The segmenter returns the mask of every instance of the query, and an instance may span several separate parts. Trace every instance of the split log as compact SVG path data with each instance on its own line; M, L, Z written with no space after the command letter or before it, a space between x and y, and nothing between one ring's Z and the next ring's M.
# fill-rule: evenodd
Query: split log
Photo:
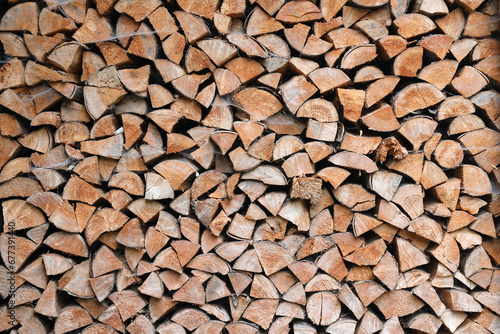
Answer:
M403 333L403 327L415 332L497 332L499 255L495 221L500 211L497 192L500 138L498 55L500 46L496 39L498 8L493 1L419 1L394 0L364 1L178 0L63 1L47 0L45 4L10 0L0 18L0 41L6 57L0 69L0 191L4 228L1 238L3 264L1 278L14 277L13 284L0 284L0 295L15 306L16 322L2 321L0 329L20 332L145 333L222 333L293 332L302 333ZM9 320L7 303L0 303L0 318Z
M438 90L435 86L427 83L416 83L418 84L413 84L406 87L395 95L393 102L393 107L397 117L399 118L417 110L432 106L444 100L445 98L444 94Z

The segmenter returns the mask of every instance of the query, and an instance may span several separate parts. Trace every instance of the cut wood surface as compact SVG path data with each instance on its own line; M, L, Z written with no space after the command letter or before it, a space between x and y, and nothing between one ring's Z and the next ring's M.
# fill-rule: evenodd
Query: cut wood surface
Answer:
M258 334L471 333L500 333L500 194L500 56L498 0L3 0L0 6L0 196L2 230L0 236L0 333Z

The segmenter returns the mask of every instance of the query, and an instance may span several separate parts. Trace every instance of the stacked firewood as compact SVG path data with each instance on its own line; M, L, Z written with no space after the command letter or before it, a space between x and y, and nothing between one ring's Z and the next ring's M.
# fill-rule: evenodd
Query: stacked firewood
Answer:
M497 0L294 0L60 0L30 1L9 0L1 3L0 40L4 50L0 70L0 198L3 226L0 242L0 332L27 333L237 334L264 333L500 333L500 249L498 220L500 179L500 74L499 7Z

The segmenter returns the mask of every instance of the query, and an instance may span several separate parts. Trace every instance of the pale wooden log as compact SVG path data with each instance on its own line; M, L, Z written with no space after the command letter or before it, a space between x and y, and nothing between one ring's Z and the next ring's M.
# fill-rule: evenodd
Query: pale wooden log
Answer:
M287 63L287 59L291 58L290 50L287 43L282 39L278 36L274 34L266 34L256 38L259 43L265 48L267 52L277 55L279 58L270 58L270 63L263 62L264 67L269 68L269 72L282 71L284 70ZM314 62L310 61L306 63L311 63L315 64ZM285 58L285 59L280 60L280 58ZM296 58L295 59L300 61L300 59ZM316 67L320 66L316 64Z
M43 289L45 289L47 285L48 281L48 277L45 271L45 267L44 267L42 259L37 259L31 263L26 266L19 274L20 278L25 280L36 287ZM29 287L26 287L25 294L22 289L20 293L22 295L24 294L28 296L27 298L31 298L30 295L33 297L39 296L38 292ZM28 291L32 289L32 292Z
M463 156L463 150L461 146L456 142L452 140L446 140L440 142L436 148L434 152L434 156L437 162L441 167L446 168L454 168L458 166L462 162Z
M369 333L373 333L377 332L382 329L382 323L378 317L371 312L367 311L361 320L357 328L357 331L360 332Z
M37 193L42 191L41 185L37 182L31 179L23 177L16 177L0 185L0 198L5 199L3 198L18 197L29 197Z
M227 35L230 32L231 28L232 21L230 16L225 15L218 12L214 13L214 24L219 33L223 35Z
M435 20L438 27L444 32L455 40L459 38L464 28L465 24L465 20L463 12L461 8L457 8L451 12L443 17Z
M54 140L52 132L48 127L44 127L40 129L26 134L25 134L18 138L18 142L23 146L29 149L42 153L46 153L52 148Z
M230 318L229 313L219 306L208 304L200 307L201 309L205 311L209 314L214 316L215 317L219 320L227 322L231 319Z
M498 301L498 297L495 293L487 292L472 292L472 297L478 301L483 305L498 314L499 313L498 304L497 306Z
M334 190L334 196L343 204L349 207L354 211L365 211L370 209L375 206L375 195L368 192L362 187L358 185L352 184L346 184Z
M34 118L37 114L35 104L33 103L33 99L29 98L26 95L30 94L28 90L24 89L25 90L14 92L16 91L8 89L0 95L0 104L7 108L24 117L30 120ZM20 99L20 97L26 97L25 99Z
M89 43L93 43L101 41L108 40L111 38L111 27L109 23L105 17L101 16L98 12L93 9L89 9L85 16L85 21L83 25L73 34L73 38L80 42L85 44ZM99 34L96 32L99 31Z
M439 59L443 60L447 53L453 41L452 37L445 35L431 35L425 37L419 41L419 45L420 45L428 52L435 57Z
M265 91L259 89L253 88L247 88L237 93L234 97L236 99L237 103L241 105L242 109L250 115L251 119L256 120L260 120L268 117L272 115L281 109L281 103L271 94Z
M409 242L401 238L397 238L396 240L397 254L400 265L401 271L404 272L408 270L428 263L429 261L425 254L419 250Z
M304 147L310 158L313 163L315 163L325 158L332 153L333 153L333 149L328 145L324 143L318 141L314 141L305 144Z
M332 43L335 49L339 49L347 47L352 46L369 43L368 39L365 35L361 33L356 30L347 28L338 28L340 29L335 29L331 31L325 36L328 41Z
M483 312L479 313L479 314L474 316L473 319L475 322L481 325L485 328L491 331L493 331L497 330L500 324L499 321L499 317L487 309L484 309Z
M480 91L482 89L487 85L489 81L487 77L483 73L472 67L469 66L465 66L458 70L457 74L450 84L453 89L465 97L469 97ZM474 82L474 85L468 86L464 83L469 82Z
M382 257L377 265L373 270L373 273L391 290L395 289L397 281L399 275L399 271L397 265L397 263L393 257L388 251Z
M417 73L422 67L423 48L419 46L415 46L404 50L395 58L394 63L394 74L398 76L413 77L417 76Z
M37 20L38 22L38 7L36 3L23 3L12 7L5 13L0 22L0 31L23 31L25 30L30 32L34 35L37 35L38 31Z
M441 92L434 86L428 83L418 83L416 84L412 84L404 88L393 97L393 108L398 118L406 115L414 111L434 105L444 100L445 98L444 94Z
M402 316L406 315L411 314L423 307L425 305L418 298L414 296L410 293L404 290L399 290L393 291L386 292L380 297L374 301L374 302L387 319L388 319L394 316ZM400 301L404 303L394 302L396 301Z
M481 60L486 58L490 56L494 56L498 55L498 44L496 40L492 39L488 38L490 39L485 39L480 41L476 46L472 54L472 59L475 61Z
M427 313L423 313L415 316L411 318L408 322L408 327L415 330L424 332L429 333L437 333L443 322L437 317L433 315Z
M289 44L295 49L300 52L303 49L308 36L309 30L310 32L310 27L301 23L299 23L288 29L285 29L285 36Z
M454 61L450 60L442 60L430 64L420 71L418 75L419 78L432 84L437 88L442 90L451 82L455 74L458 67L458 63Z
M305 45L303 49L302 48L302 53L307 56L312 57L319 56L324 54L329 51L332 47L332 44L327 42L322 39L321 39L314 35L310 35L307 40Z
M127 291L115 292L108 297L111 299L118 309L121 317L125 321L133 316L143 308L147 304L138 293L134 291L126 290Z
M368 187L386 200L390 201L394 195L402 179L402 177L398 174L383 170L379 170L372 174L370 176Z
M86 239L90 246L94 242L100 237L102 233L110 231L115 231L122 227L128 221L128 217L121 213L112 209L107 208L103 208L94 214L90 219L87 224L85 231Z
M438 119L441 120L463 115L470 114L475 112L474 107L471 101L463 97L459 96L454 96L445 100L439 107L437 114Z
M257 273L254 277L250 291L250 296L258 299L262 298L277 299L279 295L278 291L273 283L270 279L265 276ZM293 285L293 281L287 283L291 283L285 288L281 289L283 291L287 289L289 285ZM276 283L276 278L273 276L273 277Z
M129 324L126 328L127 331L133 334L142 333L146 333L150 334L155 332L155 328L149 319L143 315L140 315L136 317L134 321Z
M296 3L287 3L280 9L276 15L276 19L284 23L290 24L295 23L312 21L322 19L323 16L319 8L312 4L303 1Z
M340 253L336 247L330 249L318 259L317 264L319 268L326 272L340 282L347 274L347 270L343 261Z
M80 45L76 43L63 43L58 46L48 55L47 60L52 64L69 73L77 73L82 65L82 55L84 48Z
M309 79L314 83L319 90L321 94L332 91L334 89L340 87L347 87L351 85L351 81L345 73L340 70L331 68L322 68L315 70L308 74Z
M456 242L453 237L445 233L442 243L440 245L432 247L428 252L449 269L454 272L458 269L458 265L460 260L460 253Z
M438 125L437 123L429 118L421 117L415 117L406 122L402 124L398 131L402 135L412 144L415 151L418 151L421 145L429 139L430 139Z
M7 109L1 117L0 191L4 199L4 224L15 223L17 230L26 230L16 240L25 244L14 297L21 315L19 333L41 324L24 305L39 300L36 310L48 324L65 322L56 318L69 300L75 300L101 325L90 323L82 332L181 332L257 332L261 330L281 333L292 327L297 332L315 332L312 324L329 325L325 332L402 332L397 315L408 330L431 332L496 331L494 295L498 289L498 253L495 228L498 151L498 96L487 84L497 85L498 44L494 39L496 5L492 1L454 4L423 0L411 5L403 0L346 3L342 1L295 2L252 0L247 5L240 0L202 2L182 0L173 16L158 0L132 0L59 3L49 0L45 9L12 0L0 24L19 7L35 7L34 20L11 23L17 27L0 33L6 54L11 57L0 70L5 78L0 103ZM328 317L329 307L312 307L317 296L331 296L337 289L347 318ZM406 299L426 302L425 311L384 314ZM385 288L403 296L383 305ZM388 321L383 326L371 306L374 301ZM137 57L155 61L154 74L147 64L136 66ZM33 262L30 255L36 256L43 241L49 252ZM155 33L163 44L164 52L158 55ZM103 57L86 50L95 43ZM401 118L430 111L433 120L422 116ZM362 183L352 170L367 174ZM362 119L358 130L342 121L354 123ZM376 135L397 131L396 138ZM59 276L58 287L46 277ZM65 34L79 42L62 42ZM165 203L181 217L167 213ZM459 95L445 96L446 87ZM197 310L185 307L189 303L201 306ZM113 9L123 14L111 19ZM171 82L176 94L166 88ZM164 296L164 286L173 296Z
M314 203L318 201L321 195L321 188L322 184L321 179L317 178L308 178L300 177L293 180L292 189L290 194L291 198L300 198L304 199L309 200Z
M57 317L63 308L63 304L60 293L57 289L57 283L54 281L50 281L46 287L42 295L38 301L35 308L35 312L46 316Z
M436 28L435 24L433 23L431 19L421 14L406 14L399 17L394 21L394 25L398 28L398 34L406 39L414 37L428 33Z
M457 61L462 61L471 51L476 45L477 41L471 38L466 38L461 40L457 41L450 47L450 51L453 55Z
M72 307L66 308L59 314L55 323L55 333L66 333L79 328L84 327L92 323L91 316L83 308L75 306L76 307Z
M15 116L8 114L2 113L4 114L0 114L0 121L2 122L0 128L0 133L2 136L9 137L17 137L27 132L27 130L19 121Z
M395 57L405 50L407 46L407 41L403 38L399 36L395 35L390 35L385 37L384 37L377 41L377 48L381 58L386 61Z
M284 99L287 107L294 115L302 104L312 96L317 90L315 86L308 82L304 76L296 76L291 79L280 86L280 92Z
M368 13L370 13L368 9L361 8L348 6L343 6L342 11L342 17L344 25L347 28L351 26Z
M377 208L377 212L376 214L377 218L390 224L398 228L405 228L411 223L408 217L402 213L400 209L394 204L390 202L384 201L386 200L381 200L378 204Z
M345 260L354 263L358 265L376 265L380 260L384 253L386 246L382 239L378 239L365 246L358 249L353 253L345 257Z
M419 13L430 16L433 16L441 14L447 14L449 11L444 1L428 1L422 0L424 1L418 1L418 2L414 4L414 10Z
M109 328L115 329L118 331L125 331L125 327L123 322L120 317L118 309L115 305L112 305L104 310L101 314L99 314L97 319L104 324L110 327L106 327Z
M366 64L372 61L377 57L377 53L376 46L371 44L364 45L359 45L352 48L347 52L343 56L340 66L341 68L346 70L350 70L355 68Z
M306 75L310 73L316 69L319 68L319 64L316 62L311 60L294 57L288 61L288 65L289 65L292 72L301 75ZM280 48L280 50L275 50L275 52L279 52L278 51L288 58L290 57L290 51L286 48ZM271 70L277 71L279 69L269 68ZM275 43L279 41L278 40L274 41L269 41ZM283 71L284 69L282 68L278 71ZM269 44L268 48L271 47ZM286 43L284 46L286 47Z
M489 23L490 16L488 14L484 14L480 12L474 11L467 18L464 29L463 34L464 36L473 37L486 37L491 35L492 30L496 29L495 25Z
M27 46L25 46L21 37L13 33L5 32L7 33L0 33L0 40L4 48L5 53L13 57L28 57L29 55L27 48ZM25 36L32 36L35 38L40 36L26 35ZM63 36L59 35L57 38L61 38ZM43 36L42 39L46 39ZM25 37L25 42L27 42Z
M353 220L355 235L358 236L373 229L383 223L380 221L372 217L358 213L356 213L354 217L354 222Z
M368 88L366 92L365 106L370 107L374 105L381 100L391 92L392 92L400 80L399 78L395 77L386 77L378 80L371 84Z
M209 321L208 316L203 312L199 310L192 308L188 308L177 312L173 315L172 320L187 329L193 331L200 326L205 323Z
M373 41L376 41L384 37L388 36L389 33L385 25L378 21L374 19L365 19L360 21L353 26L362 31L366 35Z
M135 1L120 0L114 5L114 9L120 13L125 13L131 16L134 20L138 22L143 20L161 4L159 1L152 0L148 0L143 3L139 3Z
M6 163L0 174L0 181L3 182L10 180L16 177L16 176L28 173L31 169L29 158L16 158Z
M470 228L473 230L478 232L484 235L486 235L494 237L495 235L495 230L493 222L493 218L492 214L486 212L482 212L477 216L475 217L475 221L471 224Z
M333 67L335 64L340 58L345 50L345 48L340 48L342 49L333 50L326 52L324 56L325 58L325 60L329 66Z
M445 289L441 291L441 297L443 301L447 307L454 311L471 312L480 312L483 310L480 304L471 296L466 293L457 290L451 289Z
M41 209L48 217L58 208L63 204L63 199L59 195L49 192L41 192L31 196L27 200L27 202Z
M431 276L430 278L430 282L433 287L440 288L450 288L454 287L453 275L451 271L447 269L444 265L438 262L433 262L430 269Z
M354 287L364 306L366 307L372 303L376 299L385 292L385 289L380 286L374 281L363 281L365 282L354 283Z
M103 89L102 87L84 86L84 94L85 104L87 108L89 113L94 119L98 119L108 111L110 107L120 101L126 93L122 88L109 88Z
M485 202L479 198L466 196L467 195L462 195L464 196L460 196L457 205L457 209L463 210L471 214L476 214L479 212L480 208L487 204Z
M45 327L42 321L35 315L32 307L26 306L19 306L15 308L16 314L16 319L19 324L21 324L20 331L31 333L44 333L44 334L48 332Z
M410 217L410 218L415 219L423 213L423 197L422 190L421 186L411 185L402 185L398 190L393 197L392 201L400 205L403 209Z
M276 310L278 306L278 300L268 299L260 299L255 301L248 306L242 316L242 317L255 323L265 329L268 329L273 319ZM268 316L262 316L264 309Z
M90 284L90 265L88 260L75 266L64 274L59 280L58 283L59 289L65 291L71 295L80 297L85 298L91 298L95 296Z
M25 66L18 58L14 58L8 61L4 64L0 70L0 74L3 78L2 83L0 86L2 89L15 88L20 86L24 86L26 84L25 77ZM32 79L28 78L30 80Z
M349 134L351 133L346 133L343 140L340 148L349 151L353 151L362 154L367 154L371 153L376 150L380 143L383 138L377 137L370 137L356 136Z
M490 260L487 254L482 246L477 246L473 251L469 253L463 264L463 270L466 277L472 277L473 274L478 272L481 269L491 269L492 265Z
M357 323L357 321L353 319L349 318L340 318L340 319L328 327L326 330L327 333L336 334L343 333L350 334L354 334L356 329Z
M383 132L387 132L397 130L399 127L399 123L397 120L393 110L388 104L381 102L375 106L375 109L371 112L361 117L361 121L372 130Z
M313 118L321 122L334 122L339 120L337 111L333 104L325 100L321 99L311 99L306 102L298 109L297 113L297 117Z
M465 319L465 321L457 328L455 332L458 333L474 332L479 333L485 333L489 332L484 327L469 319Z
M161 40L163 40L170 35L176 32L178 29L172 16L168 10L164 6L159 6L158 8L148 15L148 19Z
M285 27L279 22L262 10L260 7L256 7L249 15L246 29L246 33L251 36L255 36L278 31Z
M441 316L445 311L446 307L441 300L439 296L430 283L425 283L418 286L413 289L412 292L428 304L432 308L434 312L437 316Z
M330 325L338 319L340 315L340 303L336 297L332 293L326 292L320 292L312 295L309 299L306 307L308 316L314 324L325 326Z
M357 296L351 290L348 285L344 285L340 291L338 295L338 299L349 309L353 312L354 316L359 320L365 313L366 309L361 302Z
M480 196L491 193L491 182L487 179L484 171L477 167L472 165L464 165L456 169L456 174L461 180L461 188L463 188L462 192L469 195L474 196Z

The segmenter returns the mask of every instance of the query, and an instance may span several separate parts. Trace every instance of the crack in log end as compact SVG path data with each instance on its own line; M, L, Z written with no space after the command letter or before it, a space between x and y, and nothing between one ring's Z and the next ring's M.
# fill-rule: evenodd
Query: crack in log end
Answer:
M0 203L3 228L0 239L0 332L178 334L337 333L498 333L500 264L497 220L500 214L500 94L498 90L500 53L498 4L493 0L317 0L44 0L3 0L0 10Z

